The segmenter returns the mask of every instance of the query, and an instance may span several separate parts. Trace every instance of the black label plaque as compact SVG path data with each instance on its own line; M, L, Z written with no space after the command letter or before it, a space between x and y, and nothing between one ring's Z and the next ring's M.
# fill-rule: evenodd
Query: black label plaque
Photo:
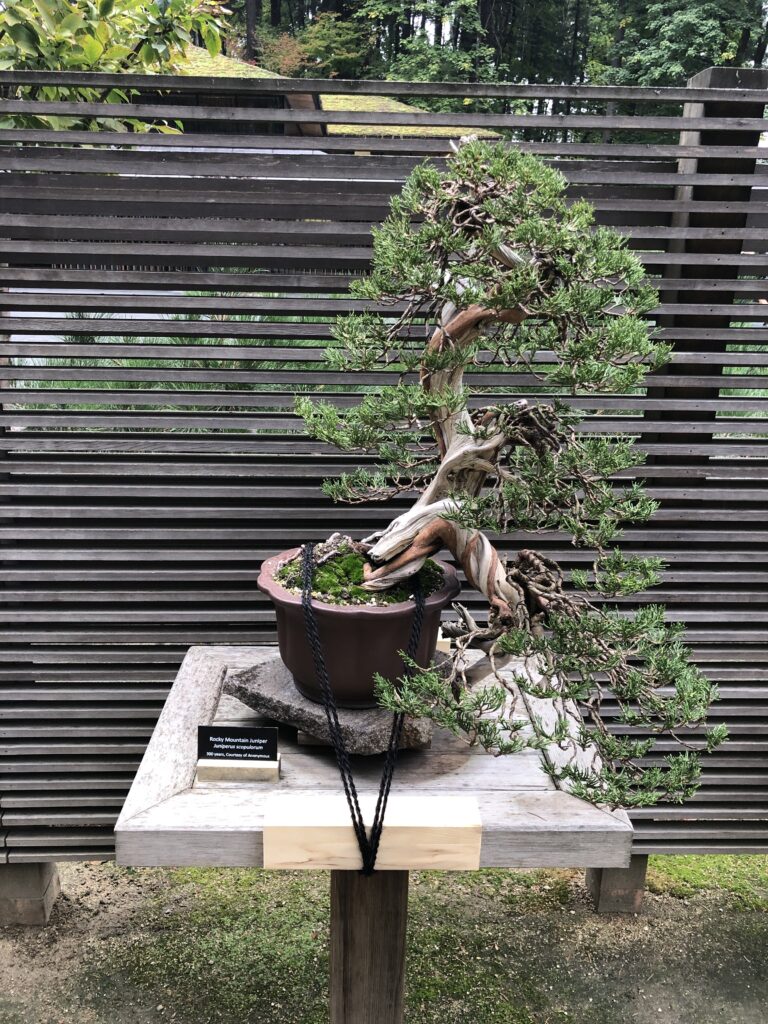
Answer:
M198 759L225 759L271 761L276 761L278 752L278 729L273 727L198 726Z

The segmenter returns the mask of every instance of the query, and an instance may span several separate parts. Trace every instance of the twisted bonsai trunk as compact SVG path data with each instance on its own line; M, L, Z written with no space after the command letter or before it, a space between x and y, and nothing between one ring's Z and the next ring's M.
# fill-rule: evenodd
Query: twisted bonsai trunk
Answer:
M470 497L479 496L490 472L496 472L499 456L509 441L507 430L494 430L490 412L481 422L482 434L478 435L475 423L465 406L459 412L445 404L431 412L431 424L441 458L437 473L410 510L396 518L386 529L366 539L369 560L379 566L366 574L366 590L383 590L416 573L427 558L446 547L462 568L469 583L483 593L491 606L493 616L508 622L519 621L519 593L507 580L506 568L494 546L480 530L464 528L445 516L456 508L456 500L447 496L460 491ZM494 323L519 324L529 315L523 309L495 310L477 304L457 312L453 306L445 305L441 318L441 326L435 330L425 350L426 354L440 353L448 347L462 349L475 341L484 326ZM460 363L449 370L430 371L422 362L420 381L425 391L461 393L465 364ZM517 404L522 413L529 407L525 401Z

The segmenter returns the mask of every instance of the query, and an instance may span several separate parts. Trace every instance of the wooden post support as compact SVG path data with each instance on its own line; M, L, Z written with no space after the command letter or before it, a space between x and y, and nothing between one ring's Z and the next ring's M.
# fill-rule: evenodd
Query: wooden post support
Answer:
M330 986L331 1024L401 1024L403 1016L406 929L409 873L405 871L376 871L371 877L352 871L331 871L331 901Z
M633 855L628 868L600 868L588 869L586 873L586 882L595 904L595 910L599 913L639 913L642 908L648 859L648 855Z
M30 863L26 864L0 864L0 926L11 925L41 926L47 923L52 907L60 892L60 884L56 865L52 863Z

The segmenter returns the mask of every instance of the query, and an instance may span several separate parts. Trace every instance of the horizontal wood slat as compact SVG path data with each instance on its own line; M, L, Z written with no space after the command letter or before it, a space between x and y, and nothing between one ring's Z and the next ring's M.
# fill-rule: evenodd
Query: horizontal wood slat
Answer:
M358 462L300 435L292 403L298 389L343 406L396 375L329 372L322 363L335 316L367 307L349 295L349 283L370 265L370 233L408 172L425 154L440 162L461 130L490 129L499 139L546 157L566 175L570 197L593 201L597 221L628 233L662 299L651 317L677 351L641 394L580 399L586 432L635 434L648 460L623 476L643 480L662 507L653 522L624 532L625 550L664 557L668 566L661 586L621 609L659 599L688 631L695 659L722 689L715 717L728 723L732 740L707 763L702 790L688 806L637 813L637 851L768 850L768 599L768 532L765 528L768 405L768 255L768 182L759 144L768 75L721 70L687 89L667 89L278 80L257 81L120 76L120 84L137 89L130 116L190 121L186 136L0 128L0 426L0 862L110 856L113 822L185 648L193 643L254 643L274 639L272 611L254 586L264 556L342 527L364 537L390 513L378 507L335 508L320 492L321 480ZM0 72L0 112L114 113L114 105L27 99L30 86L114 85L111 76ZM289 109L284 95L405 96L413 106L397 112ZM542 392L534 372L468 374L474 405ZM419 95L488 100L487 112L435 113L418 109ZM538 539L541 549L570 568L588 565L589 555L554 533ZM280 135L301 124L331 128L327 135ZM499 547L511 555L529 537L512 533ZM468 606L482 613L478 595L466 594Z
M228 151L275 150L276 144L273 137L262 135L217 135L211 132L202 137L186 134L174 135L128 132L93 133L88 131L68 130L64 138L57 129L1 128L0 143L49 143L69 147L85 144L90 147L129 148L133 150L150 149L159 152L168 149L190 151L224 148ZM644 143L569 143L567 152L569 157L675 159L682 157L707 157L711 151L708 147L699 145ZM449 149L445 139L424 137L396 138L379 138L367 136L365 140L363 153L372 153L444 156ZM330 152L361 153L361 142L354 137L324 137L319 138L301 137L281 137L278 147L283 155L298 150L303 154L316 151L324 155ZM545 156L560 156L563 150L562 142L535 142L515 141L515 148ZM765 154L760 146L735 145L718 147L718 155L728 157L761 157Z
M72 86L81 85L131 88L156 93L162 89L179 93L232 93L242 99L255 95L307 93L383 96L403 94L415 96L491 97L512 98L553 98L661 103L705 100L742 105L746 102L762 104L765 100L763 88L750 88L734 82L732 69L717 69L713 72L726 72L727 86L660 88L558 85L522 85L518 83L456 83L390 82L370 80L320 79L273 79L245 80L238 78L195 76L164 76L160 82L157 77L137 74L123 74L46 71L0 71L0 84L29 86L42 85Z
M311 273L239 273L233 272L211 273L187 268L172 272L160 270L112 270L101 268L97 282L100 288L123 289L129 288L150 289L155 292L166 290L202 290L213 288L224 294L270 290L281 292L345 292L350 282L349 274ZM41 287L59 292L71 288L84 288L93 283L93 274L89 269L61 268L8 267L0 264L0 288ZM710 277L683 280L665 279L663 283L666 293L703 291L755 296L768 295L768 282L764 279L723 280ZM651 274L648 281L657 288L661 287L662 279Z
M411 127L482 128L513 128L536 127L552 130L567 128L584 129L619 129L664 131L701 130L759 131L763 129L762 117L718 117L630 115L551 114L425 113L417 110L397 112L346 110L300 110L272 108L265 109L135 102L130 104L130 115L141 119L161 121L171 119L203 120L214 124L219 121L240 121L269 124L284 123L297 124L381 125ZM100 117L112 118L125 111L125 105L118 103L62 100L0 99L0 114L56 114L61 116Z

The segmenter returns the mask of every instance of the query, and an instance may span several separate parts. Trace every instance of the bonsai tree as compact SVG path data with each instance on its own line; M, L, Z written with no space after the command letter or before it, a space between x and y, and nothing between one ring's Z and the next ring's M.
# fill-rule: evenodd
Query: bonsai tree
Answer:
M355 503L418 494L411 507L362 543L368 560L363 587L370 591L392 588L418 571L429 556L447 547L488 603L487 621L480 622L458 604L458 621L443 628L455 641L450 665L419 670L399 681L379 679L378 697L390 709L428 717L497 755L557 743L564 755L544 765L558 784L591 801L627 806L649 805L663 798L681 802L695 790L700 769L696 748L711 749L725 739L724 727L702 728L701 740L666 758L652 757L657 737L702 724L717 691L692 663L678 627L665 624L663 607L647 606L633 613L606 605L610 599L639 593L659 581L660 559L629 556L615 546L623 523L645 522L657 508L639 483L610 479L643 461L631 438L582 432L572 396L638 392L647 373L668 360L669 347L655 340L646 317L658 298L645 284L643 266L615 231L595 227L588 202L566 202L562 174L511 146L464 139L443 170L426 163L413 171L382 226L374 231L373 272L353 285L353 293L389 310L346 316L337 322L327 360L338 369L398 371L399 382L366 395L349 411L301 397L296 404L310 434L343 450L375 457L376 464L323 484L333 500ZM575 546L592 550L591 569L566 572L531 545L506 562L487 533L566 534ZM542 397L487 406L462 380L469 367L479 377L490 368L525 371ZM470 681L468 649L477 645L487 653L493 672L480 689ZM516 711L522 694L545 700L554 713L535 717L532 736ZM628 735L616 736L608 729L606 707Z

